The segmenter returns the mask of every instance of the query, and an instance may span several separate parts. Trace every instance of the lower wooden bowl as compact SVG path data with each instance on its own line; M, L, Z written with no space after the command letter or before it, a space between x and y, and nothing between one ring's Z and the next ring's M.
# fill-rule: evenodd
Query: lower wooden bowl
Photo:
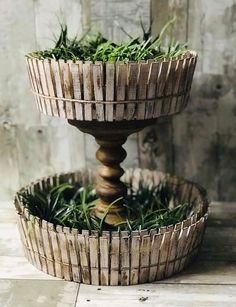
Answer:
M146 184L163 185L168 185L173 192L174 198L173 204L180 202L189 202L193 203L194 214L189 218L175 225L171 225L158 229L134 231L130 232L124 231L117 232L113 231L105 231L101 234L95 231L84 230L80 232L76 229L54 225L35 216L30 215L28 211L23 205L20 195L22 191L32 191L36 188L44 189L49 186L53 186L65 182L77 182L85 184L93 180L94 174L87 170L71 173L57 175L42 179L29 185L18 192L15 199L15 204L18 214L18 224L22 242L27 259L40 270L51 275L68 280L96 285L130 285L156 281L170 276L183 270L195 257L200 249L206 224L208 203L205 190L196 184L185 180L155 171L136 169L126 171L123 179L135 188L139 187L139 182L144 180Z

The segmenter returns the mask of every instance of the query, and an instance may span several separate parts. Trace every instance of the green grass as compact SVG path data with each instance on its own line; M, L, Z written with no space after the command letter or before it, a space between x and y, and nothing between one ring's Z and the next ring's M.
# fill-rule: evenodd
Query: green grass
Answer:
M142 22L141 24L143 31L143 37L136 37L132 38L129 34L129 41L117 44L103 37L101 33L99 33L95 36L90 37L89 35L85 35L81 38L76 37L72 39L68 38L68 31L66 25L61 25L61 32L59 37L55 44L54 48L42 51L36 51L31 53L32 56L41 59L53 59L93 61L111 62L122 61L126 62L129 61L137 61L150 59L161 60L166 60L181 56L188 51L186 44L182 44L176 41L168 35L168 31L172 33L172 29L175 22L175 17L169 21L164 25L158 36L154 37L151 36L151 27L146 32ZM164 42L169 38L169 42L166 47Z
M90 185L86 187L64 183L56 187L50 188L44 191L36 190L31 194L27 192L21 193L20 196L24 206L28 209L31 214L54 224L76 228L80 230L96 230L101 233L104 230L132 230L151 229L178 223L182 221L193 214L192 209L192 204L186 203L180 204L173 208L170 207L171 199L173 199L173 195L166 186L149 187L141 184L137 190L128 189L128 194L123 203L127 210L127 218L125 222L114 226L107 225L105 222L106 215L109 211L109 209L102 219L97 218L93 213L97 200L94 187Z

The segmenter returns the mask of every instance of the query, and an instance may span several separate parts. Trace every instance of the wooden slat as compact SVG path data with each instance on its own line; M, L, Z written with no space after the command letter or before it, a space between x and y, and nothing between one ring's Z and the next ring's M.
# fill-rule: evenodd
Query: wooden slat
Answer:
M39 218L36 218L34 222L34 232L36 243L40 256L41 268L44 272L48 273L48 265L46 259L46 254L44 246L44 244L41 227L41 223Z
M122 101L126 99L126 94L127 74L127 64L124 64L120 62L117 62L116 65L116 100L118 101ZM116 104L116 112L115 114L116 120L122 120L124 115L124 104L122 103L118 103L120 104Z
M72 273L73 281L77 282L81 282L81 271L79 255L78 243L77 242L78 230L74 229L73 229L71 233L67 235L68 244L69 248L70 258Z
M64 227L63 229L62 226L57 225L56 227L57 233L60 249L61 257L62 261L62 265L63 275L66 281L67 280L72 280L72 276L70 259L69 254L67 236L67 231L65 234L66 228Z
M135 100L137 95L137 91L138 75L138 63L129 63L128 66L128 72L127 91L127 100ZM131 120L134 118L135 110L135 105L137 104L129 102L127 106L127 114L126 116L127 120Z
M166 86L166 82L168 78L170 69L170 66L171 62L169 61L163 61L162 63L161 61L161 66L159 74L160 74L158 80L156 90L156 95L159 97L163 97L164 95L164 90Z
M36 60L31 57L28 59L29 69L31 73L32 79L32 83L33 81L34 86L33 90L37 93L39 93L40 89L39 88L38 81L37 72L35 72L34 61ZM37 96L36 100L37 106L40 111L40 112L44 112L43 103L41 100L41 97Z
M193 77L195 69L197 62L197 56L190 58L189 64L188 75L188 79L186 83L185 89L186 95L184 105L185 103L185 107L187 104L189 99L191 87L192 85Z
M92 65L93 73L93 78L94 96L95 100L99 102L104 100L104 92L103 94L104 89L104 85L103 68L103 63L95 62L97 63ZM98 121L104 121L105 116L104 115L104 108L103 104L96 103L96 117Z
M48 224L44 219L42 222L42 227L41 232L42 234L44 247L45 255L47 263L48 273L55 276L56 272L55 271L54 265L54 261L52 245L48 231Z
M147 97L148 99L152 99L156 97L157 82L160 69L160 62L152 62L150 65L148 80Z
M187 237L188 229L187 227L182 229L181 228L181 232L178 241L178 246L177 257L175 258L179 259L175 261L174 266L174 272L178 272L180 269L180 265L182 260L181 257L184 256L184 248L186 243Z
M193 253L192 253L190 258L190 262L195 259L196 255L197 255L199 250L198 247L201 244L203 233L205 229L205 225L204 220L205 222L205 217L202 217L196 224L196 237L195 241L193 245Z
M161 243L163 239L163 234L159 233L154 235L151 243L150 254L150 265L149 278L149 282L155 281L156 279L157 272L159 260L160 260L160 253Z
M169 252L170 240L172 233L171 231L168 231L164 233L160 249L159 263L157 271L156 279L159 280L163 278L165 273L166 264L167 258Z
M90 284L91 280L91 277L89 268L90 264L89 253L89 247L88 234L84 233L86 234L78 234L78 239L79 251L81 267L82 281L85 283Z
M191 239L190 245L189 248L189 252L186 258L185 262L186 264L191 262L193 258L194 254L197 241L200 225L200 221L198 221L200 220L196 221L195 226L196 224L195 230Z
M58 61L52 60L51 63L52 70L55 83L55 87L56 95L58 98L62 98L64 97L63 92L61 76L61 68ZM65 106L65 102L63 100L57 99L57 105L60 118L61 117L66 118Z
M43 94L43 92L41 82L41 77L39 72L37 62L39 61L36 59L31 59L32 67L34 75L34 77L37 88L39 94ZM45 99L43 97L39 97L40 103L42 110L43 113L47 114L46 111Z
M27 69L28 67L28 72L31 83L31 87L33 91L37 93L38 91L38 90L35 79L35 75L33 70L32 61L31 59L27 57L26 59ZM39 97L35 95L35 99L38 110L42 112L41 103Z
M166 277L168 277L172 275L174 271L174 269L175 259L177 258L178 244L178 240L180 235L181 229L175 229L172 233L172 234L170 242L170 246L168 258L168 262L166 267L165 276Z
M140 250L140 277L139 279L140 283L144 283L148 281L150 268L149 265L150 244L150 235L144 235L143 237L142 235Z
M120 258L121 256L120 263L120 271L121 277L120 284L123 285L129 285L129 277L130 279L129 272L130 253L130 237L128 234L128 233L124 232L121 234L120 241Z
M90 262L91 279L91 283L95 285L99 285L99 244L98 237L96 236L92 236L92 234L89 238Z
M178 107L177 103L178 101L178 96L179 92L180 84L182 69L182 61L184 60L178 60L176 65L175 72L175 80L173 88L173 94L174 96L172 100L171 108L170 112L173 113L175 113Z
M187 75L189 67L189 63L190 59L188 58L189 59L184 59L182 63L182 71L180 80L179 89L179 94L183 94L185 93L185 89L187 80ZM182 106L183 108L184 100L183 102L184 96L182 95L178 100L178 110L181 110Z
M167 97L163 99L162 110L162 114L167 115L171 112L173 96L174 88L176 80L176 68L178 61L174 60L169 62L171 63L170 64L168 69L168 73L166 81L166 84L164 88L164 97Z
M143 63L139 63L138 81L137 94L137 98L141 100L145 100L147 97L147 83L149 74L150 64L151 63L145 62ZM146 107L145 101L143 102L139 102L137 106L137 119L141 120L145 118L145 105Z
M114 101L115 95L114 89L115 87L115 65L112 63L106 63L106 84L105 93L106 101ZM105 111L106 115L105 119L108 121L112 121L113 119L114 112L114 108L112 104L108 104L106 105L105 106Z
M59 60L62 74L62 85L63 89L64 97L70 99L73 97L73 86L71 73L69 64L68 62L60 61ZM67 100L66 102L65 100L65 106L66 118L70 119L74 119L75 118L75 114L74 105L71 100Z
M90 101L93 100L93 92L92 73L92 62L88 61L83 64L83 84L84 100ZM85 103L84 108L84 114L85 120L92 120L92 104L90 103Z
M100 249L100 284L103 285L109 285L109 259L110 253L109 255L110 241L110 236L109 232L105 233L106 232L103 232L102 237L99 238Z
M156 88L156 97L161 98L163 97L165 84L166 82L167 75L169 64L169 62L165 61L164 61L160 63L160 65L158 73ZM154 110L154 117L157 117L161 115L162 110L162 106L163 100L161 99L159 99L155 105Z
M44 65L44 61L37 61L38 69L40 76L42 90L42 94L46 96L50 95L49 94L48 86L47 83L45 70ZM45 103L45 108L46 112L48 115L52 115L51 104L50 99L46 98L44 99Z
M191 246L194 238L195 228L196 230L196 224L193 224L188 228L187 237L186 241L184 242L183 251L182 249L183 254L182 254L183 256L186 255L185 257L181 259L179 263L178 262L177 261L175 270L176 268L179 271L181 271L184 267L187 260L188 255L191 250ZM179 264L179 268L178 265L178 263Z
M160 67L160 63L158 62L152 62L150 65L150 67L148 79L147 98L147 99L151 99L153 101L147 101L146 106L145 118L147 119L152 118L154 114L153 115L155 103L157 103L157 101L154 102L153 99L156 98L156 92L157 80Z
M119 279L119 270L120 252L120 240L119 233L117 233L113 232L112 235L111 240L110 259L110 285L118 285Z
M27 57L25 58L26 64L27 69L30 82L31 88L33 90L36 92L37 92L37 87L36 89L33 77L32 73L33 74L29 61L30 61L29 57Z
M55 261L55 272L57 277L62 278L64 277L63 273L62 264L61 249L60 251L59 240L57 234L57 233L53 228L53 224L50 232L49 230L49 232L50 240L52 245L53 255L53 257Z
M131 235L131 254L130 273L130 283L134 285L134 284L138 284L139 280L139 264L140 256L140 237L138 234L138 232L133 231Z
M24 216L22 220L24 225L24 231L26 240L28 240L29 247L31 247L32 253L32 258L34 258L34 264L40 271L41 269L41 263L39 257L39 253L37 245L35 238L34 223L33 217L29 215L27 210L25 208L23 212Z
M73 95L74 99L82 100L83 98L83 89L82 64L83 66L82 62L79 61L75 63L74 62L70 63L70 67L73 85ZM83 118L83 107L81 103L80 102L76 102L75 105L75 109L76 119L78 120L82 120Z
M48 92L49 96L54 97L56 97L56 93L55 86L53 82L51 63L49 60L45 59L44 62L44 66L45 74L48 90ZM53 116L59 116L59 113L57 103L55 99L50 99L51 111Z

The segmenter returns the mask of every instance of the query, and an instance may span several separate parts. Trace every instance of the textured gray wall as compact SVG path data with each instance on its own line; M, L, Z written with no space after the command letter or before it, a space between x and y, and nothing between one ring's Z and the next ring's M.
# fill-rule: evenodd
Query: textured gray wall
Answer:
M190 105L184 113L173 119L163 120L156 125L137 135L132 136L126 146L129 154L125 166L141 166L162 169L198 181L208 188L213 199L236 200L236 190L234 186L236 182L236 61L236 0L230 0L109 0L16 0L12 1L1 0L0 5L1 23L0 40L0 171L1 176L0 187L0 200L9 199L16 188L38 177L53 173L96 164L94 157L96 145L92 138L84 135L67 125L63 119L51 118L38 114L29 87L24 61L24 54L32 50L51 46L53 34L58 34L58 18L64 17L72 34L81 33L92 27L101 30L106 36L120 41L126 37L117 24L122 25L131 34L140 33L139 16L148 24L152 14L153 24L153 33L157 32L170 15L176 14L178 18L175 34L180 40L188 40L191 46L199 52L199 61L194 81Z
M190 46L198 51L199 59L192 89L191 101L185 112L174 119L152 129L150 134L158 139L156 145L143 152L141 164L166 169L179 175L196 180L208 188L211 199L230 200L236 200L236 194L236 100L236 0L168 0L152 1L152 12L154 21L153 30L157 31L160 26L169 15L177 14L178 20L175 35L180 39L189 41ZM148 144L148 136L144 133L145 140ZM148 160L150 156L154 157L152 161ZM157 147L156 154L151 154Z

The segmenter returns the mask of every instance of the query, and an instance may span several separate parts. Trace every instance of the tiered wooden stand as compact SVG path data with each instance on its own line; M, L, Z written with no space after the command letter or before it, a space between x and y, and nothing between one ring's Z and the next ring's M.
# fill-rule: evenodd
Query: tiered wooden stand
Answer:
M119 62L113 63L70 61L40 60L28 55L26 59L32 90L34 94L38 108L44 114L66 118L68 122L82 131L93 135L100 147L97 153L97 159L104 165L99 171L97 187L97 193L100 199L96 211L97 216L102 216L110 203L126 195L126 186L120 181L123 171L119 164L126 158L126 153L122 146L130 134L139 131L145 127L154 123L156 119L162 116L168 116L178 113L184 109L187 104L197 57L196 52L188 52L183 57L167 61L158 62L153 60L143 61L139 63L132 62L124 63ZM125 218L125 212L121 200L111 208L106 218L106 223L115 224Z
M179 58L160 62L152 60L124 63L120 62L112 63L72 61L40 60L29 54L26 59L32 90L39 110L44 114L66 118L70 124L84 132L93 135L100 147L97 152L96 156L103 166L99 168L98 175L92 179L97 182L96 190L99 198L95 213L99 217L103 216L110 204L120 198L110 209L106 217L106 223L113 225L125 219L126 213L121 199L127 194L126 183L120 180L124 172L119 164L126 158L126 153L122 146L130 135L156 122L159 117L177 114L186 107L188 100L197 58L196 53L192 51ZM40 269L52 275L67 279L92 284L115 285L120 284L125 285L157 280L168 276L183 269L191 260L199 249L205 225L207 204L204 193L194 184L169 178L156 172L140 171L141 177L135 172L126 173L125 180L133 184L143 180L158 184L164 180L177 192L176 201L190 200L194 202L196 215L180 224L160 229L136 231L129 233L104 232L100 235L94 232L82 231L55 226L36 218L32 233L27 237L30 217L18 198L16 204L20 219L20 227L27 258ZM54 185L64 180L83 180L87 172L50 178L37 183L42 189L49 182ZM34 184L26 189L35 189Z

